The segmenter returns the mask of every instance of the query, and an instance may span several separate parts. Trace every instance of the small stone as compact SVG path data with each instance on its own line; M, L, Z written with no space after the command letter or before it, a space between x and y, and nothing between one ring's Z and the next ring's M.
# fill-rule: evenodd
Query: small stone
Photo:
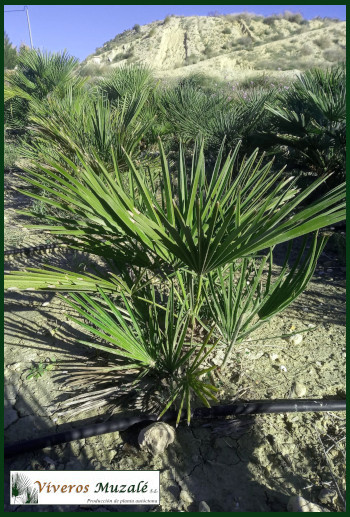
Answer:
M302 397L306 395L307 390L306 386L299 382L295 382L293 386L292 395L294 394L295 395L298 397Z
M170 444L174 442L175 438L175 432L173 428L169 425L163 422L156 422L141 430L138 437L138 441L140 448L145 450L153 455L156 455L164 452L164 451Z
M287 340L293 345L297 345L301 344L303 340L303 336L300 334L296 334L292 336Z
M198 511L201 512L210 512L210 508L208 504L204 501L201 501L199 504Z
M300 496L292 496L289 500L287 506L288 513L289 512L329 512L329 510L325 509L319 505L317 504L312 503Z
M270 353L269 356L269 357L271 361L275 361L278 360L278 356L279 358L278 354L274 353Z
M51 302L44 302L43 304L42 302L42 307L48 306L50 303Z
M328 488L323 488L320 492L318 496L319 501L324 504L334 504L337 498L337 494L336 490Z
M193 501L193 499L190 493L186 490L181 490L180 494L180 498L184 503L188 505L192 503Z
M280 365L280 367L279 367L281 372L287 372L287 369L285 365Z
M9 365L6 367L10 370L17 371L21 369L21 363L13 363Z
M221 365L224 359L225 354L224 351L220 350L218 350L215 355L215 356L212 360L212 362L216 365Z
M255 353L250 355L250 359L254 360L258 360L259 359L264 355L264 351L259 351Z

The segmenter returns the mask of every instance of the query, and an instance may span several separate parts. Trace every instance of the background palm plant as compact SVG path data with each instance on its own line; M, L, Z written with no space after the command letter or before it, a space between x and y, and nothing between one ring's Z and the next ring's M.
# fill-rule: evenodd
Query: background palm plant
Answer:
M146 89L150 93L155 89L156 82L151 71L148 67L140 65L125 65L115 69L106 77L99 81L98 87L112 103L117 102L127 97L131 97L141 95Z
M140 114L149 95L148 91L121 99L112 106L109 100L95 92L77 88L68 90L62 99L54 96L43 102L34 102L35 111L30 117L30 125L32 140L30 144L23 143L23 155L31 160L36 160L40 159L41 163L47 163L47 159L59 159L61 153L76 162L77 152L83 154L85 159L94 166L98 166L95 156L103 161L104 165L109 168L113 167L111 147L114 151L114 156L120 167L124 163L122 147L133 157L137 157L140 151L139 146L142 137L149 129L153 118L141 118Z
M290 87L278 95L275 103L267 102L266 107L270 114L270 130L264 129L261 134L255 136L256 140L267 148L273 147L274 151L288 147L289 153L283 158L292 165L293 169L298 168L302 170L309 169L316 175L327 173L334 174L326 181L327 189L345 180L345 111L346 107L345 94L345 66L339 66L327 70L317 69L308 70L300 76Z
M256 88L245 95L228 96L226 90L216 90L212 84L213 89L209 91L200 87L196 81L191 79L181 82L177 85L163 89L159 95L159 107L163 118L168 124L168 132L175 135L185 142L194 142L198 134L202 135L205 143L206 159L215 163L215 158L225 137L225 151L226 155L241 139L242 143L240 151L240 157L253 150L249 140L250 135L256 133L264 124L266 117L265 102L273 100L276 92L272 89Z
M17 68L14 72L10 72L5 75L5 121L8 126L15 127L25 128L27 124L29 115L31 111L30 106L30 101L35 99L41 101L48 97L49 95L53 95L61 97L65 95L67 88L79 88L85 83L85 79L80 78L77 72L78 60L68 55L66 51L58 53L53 53L36 50L22 49L17 58Z

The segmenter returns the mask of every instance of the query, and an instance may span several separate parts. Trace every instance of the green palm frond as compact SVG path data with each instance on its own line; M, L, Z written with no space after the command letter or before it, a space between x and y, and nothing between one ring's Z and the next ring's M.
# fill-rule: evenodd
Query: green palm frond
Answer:
M266 107L270 115L270 131L264 130L262 136L269 146L284 145L297 152L291 154L291 159L303 166L311 167L320 173L334 173L333 184L339 184L345 177L345 126L346 92L345 69L340 66L327 70L313 69L302 74L290 88L283 93L278 95L276 103L267 102Z
M160 379L165 378L169 385L169 399L159 417L180 397L182 401L178 415L179 422L184 399L183 394L187 392L187 404L190 418L190 398L196 396L208 405L208 399L216 400L213 393L217 389L199 378L212 371L214 367L201 369L202 364L212 351L216 344L208 345L212 334L211 331L202 345L188 341L189 323L189 316L183 307L175 302L173 287L170 291L167 306L160 308L152 299L148 305L148 317L121 293L118 305L107 296L102 289L98 288L99 299L86 294L71 294L69 299L64 300L85 322L69 313L67 317L95 337L94 341L81 340L79 342L109 355L115 360L109 366L104 368L102 373L114 372L116 375L125 371L136 371L140 380L147 374L152 374ZM94 392L95 403L99 403L105 395L105 384L101 389Z
M52 225L36 226L57 235L77 238L91 250L98 250L104 240L131 265L151 264L155 267L182 268L193 274L202 276L235 260L251 256L264 249L309 233L345 219L344 185L338 186L305 208L299 208L326 178L319 178L303 191L299 193L290 179L277 181L277 176L271 177L270 173L272 162L263 166L256 151L236 168L235 163L239 147L223 161L221 148L210 182L206 179L203 143L195 149L190 177L187 173L182 153L179 158L177 187L171 178L162 144L160 150L163 174L164 201L161 206L147 174L141 169L137 169L129 156L125 155L134 187L131 192L121 183L118 166L111 174L96 157L99 167L99 174L79 155L79 168L62 155L63 159L74 173L68 172L59 164L52 161L50 169L43 167L41 173L29 170L25 180L49 193L50 197L20 190L22 193L56 207L68 215L61 217L51 216Z
M70 91L62 99L54 95L44 101L32 102L33 113L30 117L31 131L35 139L34 144L24 145L24 156L33 161L40 159L41 163L47 163L51 159L59 159L61 153L76 162L76 153L83 154L85 159L93 166L98 169L99 165L95 155L111 170L113 166L113 153L120 167L124 165L122 148L133 157L137 157L139 151L138 147L142 137L149 129L152 119L142 120L140 113L150 93L144 90L139 96L135 94L120 100L112 107L110 101L86 91L76 89Z
M225 345L226 349L223 366L229 356L233 347L238 344L254 330L270 319L274 315L281 312L291 304L305 289L313 274L319 257L327 241L326 235L319 238L316 233L307 251L306 250L308 238L305 238L298 255L292 267L288 270L288 263L292 247L291 242L287 250L284 263L277 277L273 279L272 268L273 260L273 248L264 257L254 257L230 264L228 269L224 271L220 268L209 275L209 282L205 294L206 300L220 336L220 341Z
M150 93L155 87L155 82L151 70L147 67L143 65L124 65L113 70L108 76L104 78L98 83L98 87L107 97L112 103L122 100L128 97L139 96L146 92Z

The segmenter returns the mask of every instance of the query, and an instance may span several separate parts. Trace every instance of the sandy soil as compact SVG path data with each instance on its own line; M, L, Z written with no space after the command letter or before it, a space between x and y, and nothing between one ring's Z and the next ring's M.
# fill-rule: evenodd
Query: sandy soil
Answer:
M89 470L156 469L161 471L161 506L153 508L132 506L124 507L71 507L75 511L198 511L199 502L205 500L212 511L244 512L249 511L287 511L287 500L296 493L316 503L322 488L334 488L334 477L338 482L340 490L344 493L344 414L327 412L256 416L248 429L243 429L247 418L242 417L242 436L215 431L216 422L195 421L190 427L181 424L176 433L176 441L162 456L151 457L137 448L137 438L141 425L125 431L86 439L18 456L6 461L6 470ZM345 397L345 292L344 269L331 249L327 249L306 292L287 310L253 335L237 349L237 355L221 374L220 399L223 403L236 398L244 400L286 398L293 396L296 388L301 389L304 398ZM67 322L62 301L53 294L12 293L5 294L5 439L7 443L74 427L85 422L97 421L104 411L81 415L76 423L74 416L57 416L57 410L70 391L69 382L62 384L67 362L83 364L95 357L88 348L75 342L83 337L82 331ZM20 230L24 220L11 209L28 205L28 201L10 188L19 182L9 175L5 176L5 215L8 247L12 247L11 232ZM53 359L57 359L57 366L36 380L27 378L33 365ZM47 261L59 260L63 267L81 267L84 257L65 255L56 257L44 256ZM280 338L267 339L290 331L305 330L303 342L293 346ZM4 264L7 270L42 263L43 257L32 259L12 259ZM20 247L44 241L44 237L29 232L24 234ZM324 506L332 511L343 511L342 501L338 497ZM33 511L32 507L6 505L7 511ZM40 507L36 511L67 511L68 507ZM321 441L327 451L333 475L327 463ZM190 492L186 503L180 496L181 491ZM6 475L5 492L7 498L8 491ZM281 372L280 365L287 367Z

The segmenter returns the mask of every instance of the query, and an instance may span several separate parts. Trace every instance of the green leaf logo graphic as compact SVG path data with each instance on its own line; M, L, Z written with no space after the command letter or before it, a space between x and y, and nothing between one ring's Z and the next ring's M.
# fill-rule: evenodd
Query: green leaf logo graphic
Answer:
M38 504L38 490L33 487L32 483L29 478L22 474L18 473L12 476L12 486L11 495L12 503L17 504Z

